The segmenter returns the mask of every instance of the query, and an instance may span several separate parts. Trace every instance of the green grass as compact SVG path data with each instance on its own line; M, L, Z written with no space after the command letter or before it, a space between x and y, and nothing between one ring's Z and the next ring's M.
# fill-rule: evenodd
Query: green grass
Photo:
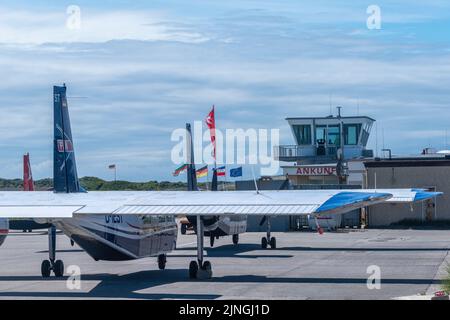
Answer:
M141 182L133 182L120 180L116 181L108 181L95 177L84 177L80 179L80 184L88 191L110 191L114 190L127 191L182 191L187 189L187 184L184 182L155 181ZM23 179L0 179L0 191L19 191L23 190ZM53 186L53 181L51 178L47 178L35 181L35 189L39 191L52 190ZM227 190L234 190L234 184L229 182L227 184ZM206 189L205 183L198 183L199 187L202 189ZM219 191L222 187L222 181L219 185Z

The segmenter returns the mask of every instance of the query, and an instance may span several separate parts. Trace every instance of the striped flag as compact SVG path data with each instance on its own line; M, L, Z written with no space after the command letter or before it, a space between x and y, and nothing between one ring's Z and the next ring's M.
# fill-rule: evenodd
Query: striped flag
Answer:
M213 158L216 159L216 135L215 116L215 110L214 104L212 108L212 109L208 115L205 121L205 122L207 126L210 130L210 137L213 148L212 153Z
M34 184L31 170L30 159L29 154L28 153L23 156L23 181L24 191L34 191Z
M196 176L197 178L201 178L207 176L208 174L208 167L207 165L201 168L196 171Z
M218 177L221 176L226 176L226 167L224 166L217 168L216 171Z
M176 169L175 170L173 173L173 176L177 176L181 173L187 170L188 166L187 164L184 164L182 165Z

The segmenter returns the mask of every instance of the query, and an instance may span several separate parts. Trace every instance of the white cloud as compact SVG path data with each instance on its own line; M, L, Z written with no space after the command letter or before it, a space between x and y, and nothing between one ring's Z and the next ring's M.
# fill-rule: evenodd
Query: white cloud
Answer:
M383 37L348 36L354 28L334 30L310 27L306 28L297 21L280 17L278 11L268 15L264 12L240 13L223 20L212 19L200 25L182 23L157 12L122 12L94 13L82 11L86 33L79 34L79 39L68 37L64 26L66 13L47 13L37 17L22 11L1 11L8 19L0 19L0 27L8 27L0 35L0 50L0 71L3 80L0 84L0 176L14 177L21 174L20 165L22 153L30 150L37 178L51 176L52 136L52 116L51 85L68 83L72 125L80 175L94 175L111 178L106 166L111 161L118 163L121 177L134 180L169 179L174 166L170 161L170 133L172 129L182 127L186 121L203 120L212 104L217 104L217 124L222 128L281 128L282 143L292 143L292 137L284 118L288 116L307 116L328 115L330 93L334 105L343 105L345 114L354 114L359 101L360 112L380 120L378 125L385 130L386 142L397 153L419 150L430 139L438 140L447 125L450 78L450 58L444 48L431 44L406 44L401 41L383 41ZM213 33L215 41L201 42ZM127 38L140 41L117 40ZM78 100L72 96L86 97Z
M190 43L197 43L207 41L207 37L200 33L186 28L174 27L170 23L166 23L167 19L162 13L147 11L140 12L134 11L113 11L99 12L81 7L81 28L72 30L66 26L66 22L69 17L65 11L22 11L0 8L0 43L14 45L22 45L26 47L30 45L37 45L49 43L64 43L85 42L89 43L104 42L115 40L168 41L176 41Z

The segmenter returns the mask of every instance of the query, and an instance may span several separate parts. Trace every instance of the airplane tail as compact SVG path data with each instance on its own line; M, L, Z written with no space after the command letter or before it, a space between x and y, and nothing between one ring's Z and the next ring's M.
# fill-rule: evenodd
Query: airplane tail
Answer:
M34 183L32 175L29 153L28 153L23 156L23 183L24 191L34 191Z
M54 86L54 169L54 192L59 193L70 193L85 192L85 190L80 186L78 177L73 142L72 137L65 85L61 86Z
M213 176L211 186L211 191L218 191L218 181L217 172L217 168L214 168L213 171Z
M190 123L186 123L187 141L186 139L187 145L188 156L187 159L188 164L187 173L187 190L190 191L198 191L198 187L197 183L196 172L193 145L191 127Z

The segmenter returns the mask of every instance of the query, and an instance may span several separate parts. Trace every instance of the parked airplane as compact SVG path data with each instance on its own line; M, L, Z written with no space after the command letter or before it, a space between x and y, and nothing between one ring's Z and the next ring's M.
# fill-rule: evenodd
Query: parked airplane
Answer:
M85 192L79 184L69 117L65 86L54 88L54 178L55 192L0 192L0 218L31 218L43 223L52 223L49 233L49 260L44 260L41 265L41 273L43 277L49 277L52 270L56 277L64 274L64 263L60 260L56 260L56 227L73 240L91 256L96 260L129 260L153 256L157 256L159 269L164 269L166 265L166 254L175 248L177 233L175 217L180 215L195 216L197 239L197 260L189 262L189 278L212 278L212 267L210 261L204 261L203 253L204 225L208 225L208 220L217 217L301 215L341 214L359 208L385 202L410 202L436 197L439 193L413 189L371 190L322 190L268 191L264 192L240 191L218 192L213 196L208 192L191 191L169 192L142 191L138 192Z
M47 223L41 224L31 219L11 219L9 222L9 230L23 230L23 232L31 232L34 230L44 229L48 229L51 225ZM24 191L35 191L35 187L31 168L29 152L23 156L23 185Z
M205 218L203 220L204 236L210 237L210 246L214 247L214 240L222 237L231 235L232 237L233 244L237 245L239 241L239 234L246 232L247 226L247 216L243 215L238 215L234 216L220 216ZM186 141L187 145L185 150L189 150L188 158L187 179L187 187L188 191L199 191L196 177L196 173L191 127L188 122L186 125L186 132L187 136ZM211 191L218 191L218 186L217 171L213 169L213 175L211 187ZM185 216L193 227L194 231L196 230L196 216ZM210 194L211 198L217 194Z

